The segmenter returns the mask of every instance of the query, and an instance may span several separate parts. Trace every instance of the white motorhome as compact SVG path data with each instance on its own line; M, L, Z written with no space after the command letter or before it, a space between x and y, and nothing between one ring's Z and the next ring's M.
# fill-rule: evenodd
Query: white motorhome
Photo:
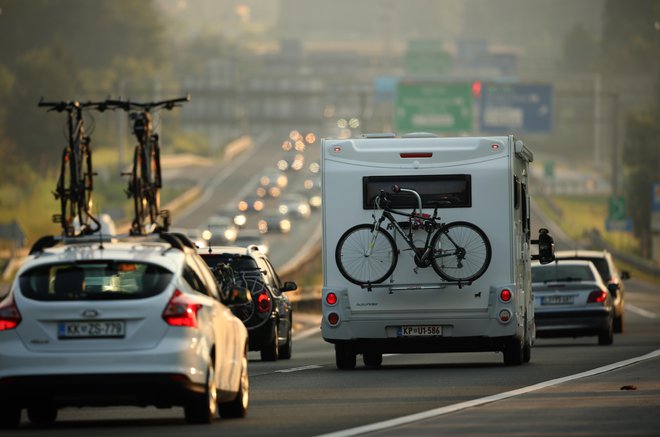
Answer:
M523 143L512 136L442 138L429 134L416 134L400 137L389 134L371 134L356 139L326 139L322 140L323 250L322 333L324 340L334 344L338 369L350 369L356 366L356 356L361 354L367 367L381 366L383 353L412 353L486 351L502 351L505 364L517 365L530 360L535 331L530 279L530 259L540 257L531 255L530 245L540 240L530 240L529 165L534 155ZM346 231L361 223L374 224L380 215L373 203L379 192L389 192L394 185L419 192L424 213L431 214L436 207L442 222L469 222L483 230L490 244L491 254L487 269L476 280L464 282L446 281L432 268L419 265L400 234L390 227L388 231L396 242L398 262L392 273L379 283L363 284L348 279L338 268L336 251L339 241ZM544 263L552 260L552 240L543 230L541 253ZM424 245L427 233L422 226L413 232L415 244ZM416 204L399 195L398 209L411 211ZM432 202L438 198L452 198L451 203Z

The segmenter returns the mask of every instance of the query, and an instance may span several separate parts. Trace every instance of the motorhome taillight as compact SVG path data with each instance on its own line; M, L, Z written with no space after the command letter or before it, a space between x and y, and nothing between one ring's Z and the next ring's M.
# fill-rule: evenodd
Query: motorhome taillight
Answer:
M332 312L328 314L327 319L328 323L332 326L336 326L339 322L339 316L337 313L333 312Z
M329 305L334 305L336 304L338 299L336 294L332 292L329 292L326 296L326 303Z
M4 301L0 302L0 331L15 329L22 320L20 313L13 299L13 296L8 296Z
M502 289L500 293L500 299L504 302L508 302L511 300L512 296L512 292L508 289Z
M499 320L503 323L507 323L510 321L511 317L511 313L509 310L505 309L505 310L500 311L499 316Z

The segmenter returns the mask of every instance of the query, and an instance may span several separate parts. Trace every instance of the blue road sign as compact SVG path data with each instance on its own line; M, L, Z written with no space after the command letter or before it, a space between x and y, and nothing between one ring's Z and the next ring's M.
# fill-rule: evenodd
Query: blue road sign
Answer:
M540 84L497 84L484 82L479 103L479 125L482 132L504 132L517 133L521 132L536 133L549 133L552 128L552 86Z

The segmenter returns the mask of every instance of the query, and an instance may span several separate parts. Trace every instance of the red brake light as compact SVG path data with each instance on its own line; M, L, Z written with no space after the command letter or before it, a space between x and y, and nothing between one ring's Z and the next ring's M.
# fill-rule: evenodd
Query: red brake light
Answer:
M327 317L328 323L332 326L336 326L339 322L339 316L337 313L333 312L331 313L329 313Z
M170 326L197 327L197 314L202 305L195 302L178 290L175 290L162 315L163 318Z
M588 298L587 303L602 303L606 301L608 296L608 292L601 290L596 290L591 292Z
M329 305L335 305L337 302L337 295L335 294L336 293L330 292L326 295L326 303Z
M270 311L271 309L271 301L269 296L267 292L263 292L257 296L256 301L257 310L261 313L266 313Z
M430 152L416 152L414 153L400 153L400 157L403 158L430 158L434 155Z
M10 296L0 303L0 331L9 330L16 328L22 319L19 311L12 297Z
M502 289L500 293L500 299L504 302L508 302L511 300L512 296L512 292L508 289Z

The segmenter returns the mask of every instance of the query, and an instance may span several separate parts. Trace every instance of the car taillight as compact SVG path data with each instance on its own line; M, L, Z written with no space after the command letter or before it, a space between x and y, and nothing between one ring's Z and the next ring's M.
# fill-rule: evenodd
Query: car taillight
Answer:
M606 301L608 296L608 292L601 290L594 290L596 291L592 291L588 297L587 303L602 303Z
M504 302L508 302L511 300L512 296L512 292L508 289L502 289L500 293L500 299Z
M11 295L4 300L0 304L0 331L9 330L16 328L22 319L19 311Z
M256 299L256 305L258 312L263 313L265 313L270 312L271 308L271 301L269 296L267 292L262 292L264 293L259 294Z
M179 290L175 290L162 315L163 319L171 326L197 327L197 314L202 305L194 301Z
M326 303L331 306L336 304L338 299L337 300L337 295L333 292L329 292L326 296Z

